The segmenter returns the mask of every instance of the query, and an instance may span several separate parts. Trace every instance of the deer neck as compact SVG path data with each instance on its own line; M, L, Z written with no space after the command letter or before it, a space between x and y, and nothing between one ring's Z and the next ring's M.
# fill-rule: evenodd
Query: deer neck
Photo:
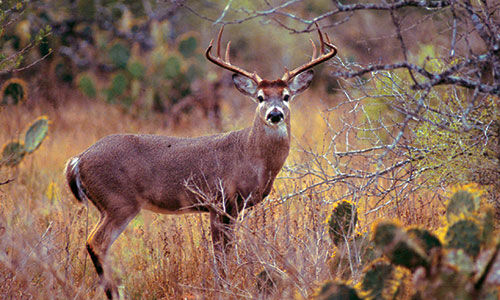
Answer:
M289 152L290 146L290 122L288 119L277 126L268 126L257 114L254 119L253 125L248 132L247 149L267 166L272 172L277 174L283 165Z

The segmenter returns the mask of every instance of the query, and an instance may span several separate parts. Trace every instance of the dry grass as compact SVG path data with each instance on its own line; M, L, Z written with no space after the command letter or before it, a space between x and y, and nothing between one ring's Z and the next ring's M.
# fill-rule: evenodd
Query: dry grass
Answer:
M224 280L214 275L214 264L207 215L160 215L143 211L131 223L111 248L110 255L115 277L120 282L121 294L133 299L228 299L245 298L268 299L308 298L320 283L335 276L338 270L331 270L327 262L333 250L325 222L335 196L335 190L324 194L305 193L289 198L285 197L311 183L308 179L277 179L272 195L245 215L237 224L237 238L234 251L229 255L226 270L228 277ZM59 108L23 106L6 108L0 112L0 141L4 142L21 137L26 124L42 114L46 114L52 122L49 136L35 153L26 157L16 169L0 169L0 180L15 178L14 182L0 186L0 299L86 299L103 298L102 289L98 287L97 277L84 246L86 236L97 220L97 211L91 205L88 210L76 202L70 194L62 174L66 160L84 149L105 135L118 132L134 132L192 136L215 132L209 120L200 120L196 115L183 121L177 128L165 128L156 124L164 124L160 115L145 119L133 118L119 109L99 102L69 101ZM323 104L300 98L293 106L293 123L294 143L289 162L305 159L298 145L322 146L326 125L320 113ZM379 212L365 217L361 226L369 226L373 220L383 215L402 218L404 223L434 225L440 201L423 201L423 197L390 211ZM235 113L232 107L223 107L223 126L227 129L240 128L251 122L252 108L248 106ZM325 98L310 91L304 98ZM370 207L371 203L363 203L361 210ZM331 124L338 125L332 116Z

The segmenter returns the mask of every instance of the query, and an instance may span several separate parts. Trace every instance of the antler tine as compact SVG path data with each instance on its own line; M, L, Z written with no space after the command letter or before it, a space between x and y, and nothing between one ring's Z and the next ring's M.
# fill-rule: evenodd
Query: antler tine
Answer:
M214 40L212 39L205 53L206 58L213 63L221 67L244 76L250 78L256 82L256 83L260 83L262 81L261 77L257 74L255 72L251 73L239 67L235 66L230 63L230 46L231 42L229 41L226 48L225 55L225 59L222 59L220 55L220 44L223 30L224 26L222 26L219 32L217 39L217 57L212 56L211 52L213 45Z
M323 35L317 23L315 21L315 25L317 29L320 41L320 46L321 46L320 50L320 54L324 54L325 53L324 44Z
M310 62L299 67L289 72L288 69L283 76L281 80L288 81L296 76L301 73L317 65L334 57L337 53L337 48L331 43L327 34L325 33L326 42L324 41L323 36L319 27L317 23L315 23L316 27L317 28L321 46L320 53L319 57L316 57L317 50L315 45L312 41L313 51L313 56ZM325 45L330 48L329 52L325 53Z
M220 46L222 34L224 29L224 25L223 24L219 31L217 39L217 57L220 57Z
M326 43L324 44L329 44L330 46L331 43L327 33L325 33L325 35Z

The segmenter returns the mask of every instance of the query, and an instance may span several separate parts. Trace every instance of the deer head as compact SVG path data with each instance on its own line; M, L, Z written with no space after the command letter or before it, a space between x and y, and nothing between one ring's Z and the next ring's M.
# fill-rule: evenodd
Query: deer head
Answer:
M317 24L316 25L320 41L320 55L317 57L317 49L313 41L310 39L313 49L311 61L291 71L285 68L285 72L282 78L274 80L267 80L263 79L255 72L251 73L241 68L231 64L229 55L231 41L227 43L224 60L220 55L220 44L224 26L221 27L217 39L217 57L211 56L211 51L214 41L212 40L206 51L206 56L209 61L221 67L234 72L232 78L235 85L238 90L245 95L250 97L258 104L257 115L267 126L276 127L288 121L290 112L288 103L296 96L308 88L312 80L314 72L309 69L335 56L337 52L336 48L330 41L327 34L323 36ZM325 51L325 46L329 48L329 51Z

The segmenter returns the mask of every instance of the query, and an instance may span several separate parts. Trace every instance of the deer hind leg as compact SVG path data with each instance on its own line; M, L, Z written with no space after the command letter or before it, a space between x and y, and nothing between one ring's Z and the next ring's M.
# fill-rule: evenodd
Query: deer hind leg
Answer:
M87 250L95 267L97 273L100 279L100 283L103 287L108 299L118 299L119 295L117 287L115 283L113 283L111 276L111 269L106 261L107 253L112 244L125 228L130 221L137 215L139 209L131 207L120 207L120 209L113 211L113 215L102 211L100 221L93 230L86 244Z

